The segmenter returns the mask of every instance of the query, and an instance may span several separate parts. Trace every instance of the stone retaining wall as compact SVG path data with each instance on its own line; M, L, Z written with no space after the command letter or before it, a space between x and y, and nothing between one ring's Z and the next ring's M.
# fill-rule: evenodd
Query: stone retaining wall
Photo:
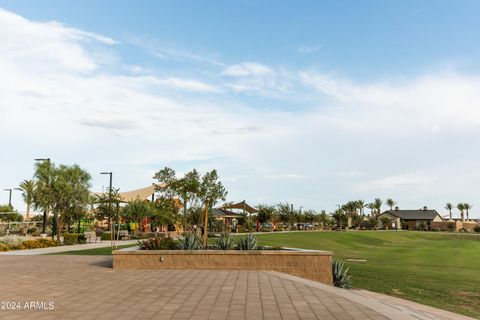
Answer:
M231 270L269 270L281 272L313 280L332 285L333 281L332 276L332 252L320 251L285 251L281 250L263 251L225 251L203 250L188 251L176 250L118 250L113 252L113 269L208 269Z

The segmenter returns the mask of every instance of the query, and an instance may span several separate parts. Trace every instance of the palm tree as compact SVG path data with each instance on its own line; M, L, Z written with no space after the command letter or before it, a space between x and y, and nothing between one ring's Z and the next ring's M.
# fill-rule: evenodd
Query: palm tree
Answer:
M390 210L393 210L393 208L396 204L396 203L393 199L389 198L386 200L386 204L390 207Z
M22 192L22 196L27 206L26 213L26 220L29 221L29 218L30 208L34 200L35 184L33 180L24 180L19 184L19 188Z
M473 206L473 205L466 203L463 204L465 211L466 209L466 216L468 222L469 219L469 211Z
M463 222L464 220L464 215L465 205L462 203L458 203L457 206L457 208L460 212L461 221Z
M447 203L445 207L445 209L449 211L449 214L451 220L452 218L452 209L454 208L452 204L453 203Z
M373 203L374 207L376 210L376 215L378 216L381 212L381 208L383 204L382 200L380 198L376 198Z
M360 215L363 216L363 209L368 205L366 205L364 200L357 200L356 203L358 208L360 212Z

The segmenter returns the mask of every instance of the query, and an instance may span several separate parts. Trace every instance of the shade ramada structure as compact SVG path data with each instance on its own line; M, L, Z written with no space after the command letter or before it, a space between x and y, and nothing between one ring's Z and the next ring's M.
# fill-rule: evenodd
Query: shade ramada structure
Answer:
M225 205L220 208L225 209L238 209L243 210L248 213L251 214L258 212L258 210L251 206L247 204L245 200L242 201L237 203Z

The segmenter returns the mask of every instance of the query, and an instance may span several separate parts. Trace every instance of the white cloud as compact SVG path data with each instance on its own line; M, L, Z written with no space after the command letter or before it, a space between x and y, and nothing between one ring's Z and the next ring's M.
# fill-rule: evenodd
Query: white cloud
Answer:
M246 62L242 63L228 66L223 70L223 74L228 76L237 77L257 76L264 75L268 75L273 73L273 70L269 67L265 65L259 63L253 62Z
M462 202L476 197L476 177L467 173L475 172L480 155L474 146L480 134L480 76L440 72L392 81L362 82L310 70L282 70L250 61L225 67L220 63L201 65L209 70L179 73L166 70L156 71L122 65L122 60L108 61L109 57L96 55L105 46L116 51L115 40L52 22L34 22L0 9L0 149L11 150L8 156L0 158L0 166L5 183L13 186L30 174L34 157L49 156L55 161L67 163L78 162L94 173L107 167L115 172L115 183L123 189L150 183L153 171L167 165L187 170L194 166L203 171L215 168L224 176L232 198L274 203L287 200L318 209L328 209L343 201L363 197L367 200L389 188L392 197L402 193L402 208L416 195L424 197L417 202L443 203L450 194ZM169 58L200 60L188 55L171 52ZM232 94L232 90L249 92L248 99ZM292 109L278 107L287 100ZM455 185L456 192L439 186ZM96 187L103 182L95 176ZM113 68L102 68L110 63Z

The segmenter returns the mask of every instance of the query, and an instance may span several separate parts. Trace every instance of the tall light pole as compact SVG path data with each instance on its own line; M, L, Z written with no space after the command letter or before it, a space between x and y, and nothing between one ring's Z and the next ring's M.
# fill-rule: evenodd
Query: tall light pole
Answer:
M111 172L102 172L99 174L104 175L109 175L109 207L110 215L112 215L112 185L113 173ZM114 240L113 232L114 228L113 227L113 217L110 217L110 223L111 243L111 249L113 252L113 238Z
M48 208L44 208L43 217L42 234L45 234L46 226L47 214ZM38 158L33 160L38 162L41 161L45 161L49 163L49 166L51 161L50 158ZM48 182L48 186L50 183L50 173L49 171Z
M8 189L4 189L4 191L9 191L9 200L8 204L11 209L12 207L11 201L12 197L12 190L14 189L10 188L6 188Z

